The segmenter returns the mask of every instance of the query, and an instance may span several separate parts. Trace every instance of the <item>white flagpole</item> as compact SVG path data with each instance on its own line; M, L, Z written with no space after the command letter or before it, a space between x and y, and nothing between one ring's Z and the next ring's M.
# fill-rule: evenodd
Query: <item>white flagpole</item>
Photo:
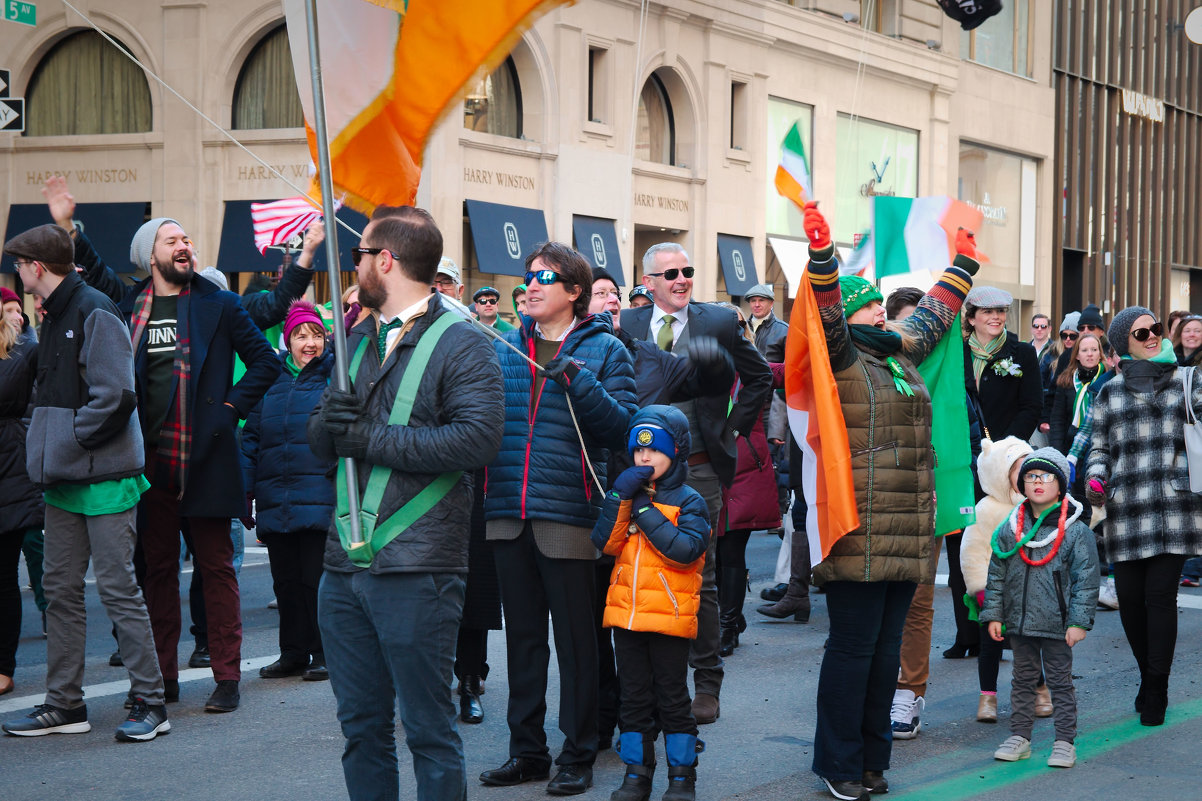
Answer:
M333 335L336 363L334 375L336 389L343 392L350 392L349 365L342 307L337 291L340 287L340 266L338 257L337 232L330 160L318 39L317 0L306 0L305 8L312 80L313 84L314 126L318 150L318 171L324 216L327 221L325 242L329 283L334 301L331 305L334 315ZM360 507L355 459L347 457L344 461L350 530L350 548L359 548L365 546L360 523Z

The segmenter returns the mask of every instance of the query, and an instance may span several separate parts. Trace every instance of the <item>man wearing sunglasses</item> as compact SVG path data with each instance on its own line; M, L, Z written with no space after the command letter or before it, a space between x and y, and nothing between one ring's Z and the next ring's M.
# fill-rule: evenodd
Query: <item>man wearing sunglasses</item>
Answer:
M589 314L593 280L590 266L577 251L559 242L544 243L526 257L526 312L521 327L502 336L543 367L537 370L510 347L495 343L504 378L504 447L489 468L485 511L487 539L492 542L505 616L509 687L509 759L499 767L480 774L484 785L508 786L549 777L552 762L544 727L548 662L547 617L551 616L562 691L558 720L565 742L556 760L558 771L546 788L553 796L585 793L592 783L592 767L598 751L598 647L594 615L596 551L589 537L606 490L606 451L624 447L628 422L636 407L631 357L615 336L608 314Z
M721 506L722 487L730 487L736 468L735 436L751 430L772 390L772 374L765 359L743 335L736 313L718 307L691 301L694 271L685 248L675 243L660 243L649 248L643 258L644 283L653 294L653 304L622 312L621 328L634 338L654 341L661 349L681 354L693 337L713 337L731 357L742 385L733 408L726 393L677 404L689 420L693 452L689 459L689 484L706 499L715 531ZM724 666L719 651L719 614L715 573L715 550L717 537L712 537L705 561L697 637L690 647L690 664L694 671L694 692L693 712L698 724L710 724L720 715L719 698Z
M1035 348L1038 358L1042 358L1047 348L1050 347L1052 341L1050 335L1050 321L1047 315L1040 313L1033 316L1031 324L1031 335L1030 344Z
M487 286L476 290L473 296L477 318L483 323L501 332L514 330L515 326L509 323L498 315L499 291L492 287Z
M342 762L350 799L397 797L397 768L394 728L398 706L420 798L456 801L466 797L465 763L451 693L456 637L464 605L473 492L472 471L488 465L500 446L504 403L499 365L489 338L446 308L431 290L443 245L442 235L427 211L411 207L379 207L352 253L358 273L361 303L376 312L353 327L346 341L352 359L351 392L328 388L308 421L308 442L320 459L354 458L364 523L375 525L376 536L359 548L349 547L347 525L338 518L330 528L318 598L318 617L329 675L346 744ZM391 423L393 412L401 412L408 424ZM344 462L335 481L344 484ZM409 412L404 412L404 397L412 398ZM339 503L339 518L346 513L346 503Z

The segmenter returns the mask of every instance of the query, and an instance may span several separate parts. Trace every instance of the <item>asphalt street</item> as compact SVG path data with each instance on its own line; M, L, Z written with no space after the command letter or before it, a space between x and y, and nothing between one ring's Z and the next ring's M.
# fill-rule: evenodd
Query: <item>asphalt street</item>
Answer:
M34 738L0 737L0 797L3 801L185 799L212 801L296 801L345 798L340 761L342 742L329 683L259 679L256 669L277 657L276 612L267 608L272 592L265 550L250 547L241 574L244 627L242 705L234 714L205 714L201 708L213 686L208 670L181 673L181 702L168 706L173 732L150 743L118 743L113 737L128 684L123 669L107 665L114 646L105 612L90 584L86 685L91 733ZM1142 728L1131 708L1138 677L1116 613L1099 610L1095 629L1074 652L1080 715L1077 767L1061 771L1045 766L1053 737L1050 719L1037 721L1031 760L1012 764L993 761L992 752L1007 735L1009 660L1002 665L999 725L976 723L977 681L975 660L942 660L953 629L949 591L938 587L929 697L919 738L894 744L890 797L908 799L1126 799L1146 796L1196 798L1200 781L1197 745L1202 739L1202 668L1197 657L1202 636L1202 591L1181 590L1180 629L1166 726ZM747 551L753 590L746 603L750 625L737 652L727 660L720 719L700 732L707 745L698 765L698 799L821 799L830 797L811 771L815 692L827 620L824 597L816 594L809 625L770 622L754 613L759 590L770 583L778 539L756 533ZM540 782L511 788L485 788L474 777L507 759L506 678L503 632L492 632L483 725L461 725L469 777L469 798L497 801L549 798ZM17 716L43 700L46 648L30 592L26 591L15 693L0 698L0 718ZM621 781L620 759L608 750L596 762L594 788L582 798L604 800ZM548 738L554 747L562 738L556 728L559 684L553 667L548 693ZM411 763L402 741L400 767L401 799L416 798ZM193 645L185 632L179 656L185 664ZM666 771L660 769L653 798L663 793Z

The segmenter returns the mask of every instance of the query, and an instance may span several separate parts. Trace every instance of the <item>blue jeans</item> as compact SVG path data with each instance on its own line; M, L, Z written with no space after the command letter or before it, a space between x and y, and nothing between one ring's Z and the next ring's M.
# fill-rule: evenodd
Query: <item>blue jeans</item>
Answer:
M825 586L830 623L829 636L820 672L817 699L817 727L812 770L819 776L834 781L860 780L864 771L885 771L889 766L892 739L890 713L900 662L900 646L903 627L916 586L915 582L864 582L830 581Z
M461 575L449 573L323 573L318 592L318 620L338 716L346 742L342 762L350 801L393 801L399 798L399 774L394 734L397 703L417 782L417 798L427 801L463 801L466 797L466 770L461 739L455 725L456 709L452 700L451 683L456 641L464 600L465 583Z

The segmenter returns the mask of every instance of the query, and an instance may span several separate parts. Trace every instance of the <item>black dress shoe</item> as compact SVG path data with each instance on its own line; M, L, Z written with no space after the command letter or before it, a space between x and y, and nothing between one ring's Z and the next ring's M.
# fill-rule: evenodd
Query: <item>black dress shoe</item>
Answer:
M552 795L575 795L584 793L592 785L593 775L591 766L583 765L562 765L556 775L547 785L547 792Z
M187 663L190 668L207 668L211 667L211 658L208 645L197 644Z
M956 643L942 653L943 658L948 659L962 659L967 657L974 658L978 656L980 648L979 644L975 645L963 645Z
M273 679L300 676L308 670L309 666L307 662L295 662L281 658L270 664L260 668L259 674L262 678L269 679Z
M123 659L119 650L112 652L109 658L109 665L115 667L120 667L124 665Z
M493 786L511 786L530 781L546 779L549 774L550 764L520 757L511 757L505 764L498 768L483 772L479 778L482 784Z
M329 679L329 675L323 652L319 652L312 655L311 660L307 668L302 672L302 679L306 681L325 681Z
M204 706L204 712L223 713L232 712L238 708L240 701L239 682L235 680L217 680L215 689Z
M761 599L767 601L774 603L782 599L788 588L788 583L779 583L773 587L762 589L760 595Z
M461 683L459 694L460 720L465 723L472 724L483 723L484 713L474 677L464 677Z

